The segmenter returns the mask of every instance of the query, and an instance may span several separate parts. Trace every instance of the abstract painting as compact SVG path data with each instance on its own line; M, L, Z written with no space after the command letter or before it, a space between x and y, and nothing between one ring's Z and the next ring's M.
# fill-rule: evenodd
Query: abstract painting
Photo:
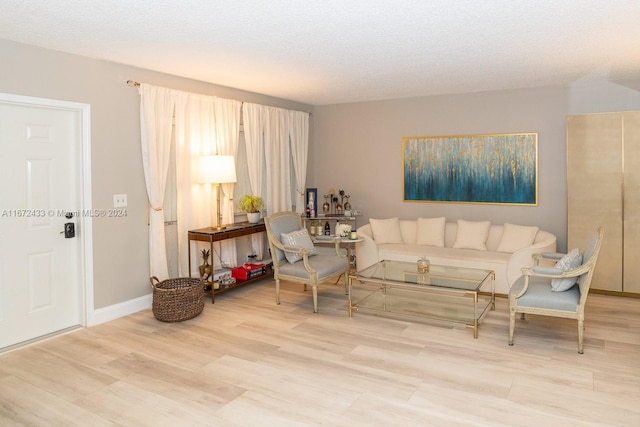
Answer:
M415 137L402 137L403 181L404 201L503 204L527 205L538 206L538 176L537 133L509 134Z

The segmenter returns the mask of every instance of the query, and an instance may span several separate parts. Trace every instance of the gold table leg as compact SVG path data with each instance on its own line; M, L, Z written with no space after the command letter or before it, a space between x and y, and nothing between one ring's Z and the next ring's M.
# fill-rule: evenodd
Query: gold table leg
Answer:
M349 317L353 317L353 309L357 307L352 306L352 281L355 276L348 274L347 286L348 304L348 311Z

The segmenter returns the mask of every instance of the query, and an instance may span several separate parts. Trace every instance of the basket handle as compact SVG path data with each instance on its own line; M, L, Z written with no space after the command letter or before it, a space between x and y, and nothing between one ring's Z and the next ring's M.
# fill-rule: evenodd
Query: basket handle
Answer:
M156 287L156 285L160 283L159 279L155 276L151 276L150 279L151 286L154 290Z

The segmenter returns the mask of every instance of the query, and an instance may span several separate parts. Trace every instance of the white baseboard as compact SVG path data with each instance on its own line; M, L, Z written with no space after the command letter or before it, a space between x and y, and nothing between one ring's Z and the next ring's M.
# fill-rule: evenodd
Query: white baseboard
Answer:
M131 314L144 310L152 308L152 294L148 294L148 295L106 307L94 310L93 317L93 321L91 326L97 325L106 322Z

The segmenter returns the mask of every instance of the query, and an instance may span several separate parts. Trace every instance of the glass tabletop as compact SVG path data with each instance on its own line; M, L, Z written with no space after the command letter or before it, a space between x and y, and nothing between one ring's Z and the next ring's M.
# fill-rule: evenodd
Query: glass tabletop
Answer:
M435 265L431 264L428 273L418 273L417 262L409 262L385 260L377 263L357 273L357 277L368 280L377 280L385 282L393 282L401 284L409 284L439 287L472 291L477 291L490 277L494 273L490 270L474 269L470 268Z

